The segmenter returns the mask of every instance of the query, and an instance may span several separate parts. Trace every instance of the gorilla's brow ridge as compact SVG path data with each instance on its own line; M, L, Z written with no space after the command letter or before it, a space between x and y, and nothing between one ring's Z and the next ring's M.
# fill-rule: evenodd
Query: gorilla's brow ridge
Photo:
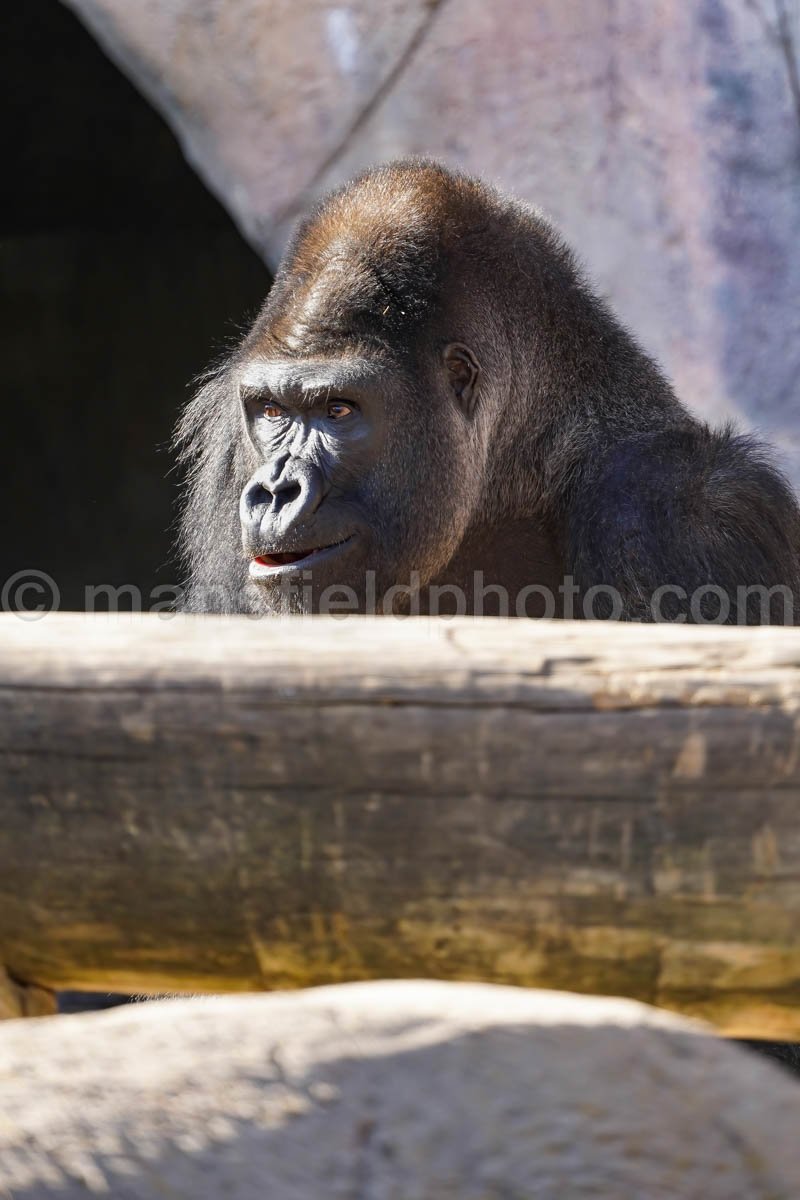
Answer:
M238 378L241 391L253 394L270 394L297 404L316 402L320 396L331 395L339 391L363 389L367 380L373 385L383 372L376 370L375 361L356 357L338 359L276 360L249 363Z

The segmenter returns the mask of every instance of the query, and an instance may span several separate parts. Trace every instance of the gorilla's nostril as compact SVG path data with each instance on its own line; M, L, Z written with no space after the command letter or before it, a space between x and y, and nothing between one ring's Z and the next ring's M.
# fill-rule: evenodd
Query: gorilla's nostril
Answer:
M245 502L248 510L252 511L260 507L268 506L272 498L271 494L261 483L257 483L249 488L245 494Z
M295 480L288 479L281 481L271 489L270 499L273 511L277 512L290 507L302 496L302 485Z
M275 489L275 495L283 504L290 504L300 497L302 488L299 483L292 482Z

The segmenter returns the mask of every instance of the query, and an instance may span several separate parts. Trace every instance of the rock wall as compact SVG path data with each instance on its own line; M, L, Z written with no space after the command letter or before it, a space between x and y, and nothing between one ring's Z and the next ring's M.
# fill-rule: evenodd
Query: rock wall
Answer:
M711 420L731 415L773 439L794 479L800 483L800 82L800 5L794 0L701 0L691 5L665 0L494 0L395 0L376 6L364 0L138 0L66 0L173 124L189 158L269 263L275 264L292 220L321 192L371 162L406 153L429 153L486 176L543 207L555 218L622 315L672 375L684 400Z
M800 1194L800 1157L797 1153L800 1089L788 1073L679 1019L635 1003L472 984L397 982L347 985L279 995L167 1001L97 1014L8 1022L0 1029L0 1194L19 1200L81 1200L90 1194L137 1200L253 1200L449 1200L590 1200L642 1197L648 1200L791 1200Z

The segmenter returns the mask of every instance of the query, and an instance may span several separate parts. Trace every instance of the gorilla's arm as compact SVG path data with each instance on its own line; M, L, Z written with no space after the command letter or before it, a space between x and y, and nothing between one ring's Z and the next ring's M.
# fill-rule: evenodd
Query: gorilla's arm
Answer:
M700 425L635 436L607 447L580 471L567 507L567 564L582 593L595 584L617 589L623 609L614 614L634 620L674 619L719 621L721 594L706 591L697 598L694 614L689 606L692 594L711 585L729 597L730 609L722 618L730 623L763 623L762 604L768 602L771 623L800 623L800 581L798 574L800 515L792 490L755 440L727 428L717 432ZM609 597L599 596L593 610L597 616L612 616ZM794 610L784 608L786 594L778 591L765 601L765 589L790 589ZM652 601L657 592L658 612L654 613Z

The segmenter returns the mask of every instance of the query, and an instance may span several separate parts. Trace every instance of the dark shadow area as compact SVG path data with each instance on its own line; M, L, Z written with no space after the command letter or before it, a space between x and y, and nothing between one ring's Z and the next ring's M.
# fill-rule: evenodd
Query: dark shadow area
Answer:
M16 572L32 568L48 573L59 585L62 608L85 608L85 585L133 585L147 599L154 585L174 582L178 573L170 558L177 482L168 445L175 418L191 380L222 352L261 303L270 283L268 272L185 161L171 131L58 0L31 0L3 8L0 60L7 90L3 153L6 183L0 199L0 300L6 352L2 475L6 518L0 561L0 585Z
M765 1041L750 1039L741 1039L739 1043L761 1055L765 1056L774 1060L796 1075L800 1077L800 1044L787 1042Z
M71 990L57 993L58 1013L63 1015L93 1011L101 1011L133 1002L134 997L122 993L100 992L84 992Z

